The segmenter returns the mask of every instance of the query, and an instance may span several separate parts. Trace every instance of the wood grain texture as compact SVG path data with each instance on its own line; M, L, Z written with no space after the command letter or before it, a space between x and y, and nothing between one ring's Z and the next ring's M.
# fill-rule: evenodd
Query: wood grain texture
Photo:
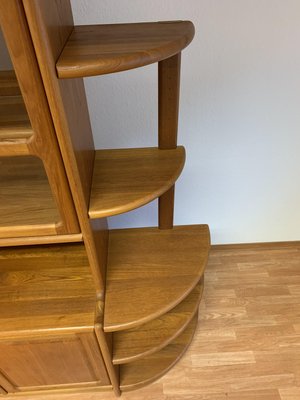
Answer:
M168 371L179 359L183 355L190 343L196 330L197 322L197 316L195 316L183 333L173 340L174 341L163 349L155 353L140 360L127 364L122 365L120 371L120 386L122 391L137 389L150 383L155 381Z
M0 145L3 145L3 142L23 142L27 139L30 138L33 132L25 106L14 72L15 71L0 71Z
M59 58L56 67L59 78L74 78L98 75L127 70L139 67L160 61L166 58L170 57L179 52L189 44L193 38L194 34L194 27L192 23L188 21L173 21L168 22L146 23L102 25L75 26L71 35Z
M21 95L21 93L16 77L14 70L4 70L0 71L0 96L16 96Z
M36 245L40 245L60 243L65 243L82 242L83 238L81 233L77 234L63 235L54 235L46 236L48 235L40 236L26 236L18 237L4 238L0 238L0 247L17 246Z
M31 246L25 247L1 249L0 256L0 278L1 282L0 301L0 339L24 338L31 338L35 335L55 335L68 332L93 331L95 314L95 304L96 298L92 279L84 246L81 244L57 245L38 247Z
M134 327L158 317L170 310L183 300L194 288L203 274L206 264L210 245L209 230L206 225L193 225L191 226L178 226L171 230L160 230L156 228L148 228L113 230L109 232L109 248L104 319L104 332L122 330Z
M171 149L177 147L178 119L179 107L180 83L181 52L171 57L166 59L158 63L158 124L159 146L160 149Z
M15 237L46 235L56 235L56 226L60 221L60 216L56 207L42 162L38 158L30 156L24 156L22 157L6 157L0 159L0 238Z
M149 355L161 349L166 346L176 338L187 326L198 310L199 304L202 296L204 279L197 285L189 295L178 305L167 313L139 327L114 333L113 360L113 364L122 364L134 361Z
M8 393L4 390L4 387L3 389L0 385L0 394L4 395Z
M0 380L1 388L2 386L4 393L2 394L11 393L15 393L17 390L14 384L11 383L6 376L5 376L3 371L0 371Z
M30 153L27 143L28 139L33 136L33 132L25 106L16 77L15 73L12 69L11 71L0 71L0 156L15 155L24 155Z
M1 26L18 81L34 134L32 138L27 141L27 145L29 153L40 157L43 161L44 165L51 188L60 216L60 223L56 225L56 233L62 234L71 233L79 233L79 226L72 199L55 133L41 77L26 18L24 12L23 5L21 0L12 0L10 1L0 0L0 18ZM15 154L18 150L24 155L24 148L17 143L14 145L6 142L1 145L1 154L6 150L6 155Z
M0 341L0 349L1 353L0 366L10 381L12 381L18 390L23 391L52 386L69 385L81 383L89 383L101 385L109 385L109 381L107 375L93 332L74 335L69 334L49 340L41 337L37 340L16 341L4 343Z
M300 355L299 349L300 322L299 317L300 285L299 276L300 250L299 243L277 244L272 243L253 248L246 246L242 248L216 250L212 248L206 270L205 287L200 307L200 320L193 342L181 360L164 376L159 381L141 389L123 394L122 399L129 400L298 400L300 395L299 366ZM66 394L53 394L50 400L114 400L114 393L99 393L95 391L88 393L78 390L78 393ZM201 360L214 353L219 353L223 360L224 365L200 366ZM246 361L245 352L252 352L256 362L230 365L230 357L224 358L227 352L231 353L234 360L242 359L243 353ZM247 310L248 304L256 304L257 315L248 316ZM262 304L271 304L267 314L265 309L259 310ZM288 308L289 312L282 308L283 303L297 306ZM45 395L36 395L35 400L45 400ZM32 395L24 396L24 400L32 400ZM15 396L8 396L7 400L13 400ZM282 269L286 269L286 273L282 276Z
M100 150L96 151L94 170L89 212L90 218L99 218L127 212L150 202L169 189L176 180L180 174L184 165L185 157L185 151L183 147L179 147L173 150L163 151L156 148L127 149L115 150Z
M91 187L94 159L94 145L83 81L79 79L73 80L58 80L56 75L55 64L73 28L73 20L70 2L61 0L50 2L46 0L23 0L25 11L41 73L64 164L75 205L80 226L86 247L91 269L94 279L96 291L99 299L103 297L105 276L107 247L107 224L105 219L93 224L88 219L88 207Z
M160 149L175 149L177 146L178 120L179 106L180 80L181 53L179 53L158 63L158 139ZM160 197L158 205L159 211L159 229L170 229L173 227L174 205L174 195L175 189L174 185L171 189Z
M101 311L101 316L98 320L96 316L95 332L101 352L103 356L107 370L114 392L117 397L121 395L119 380L119 367L113 365L112 360L112 336L109 334L105 334L103 330L103 314Z

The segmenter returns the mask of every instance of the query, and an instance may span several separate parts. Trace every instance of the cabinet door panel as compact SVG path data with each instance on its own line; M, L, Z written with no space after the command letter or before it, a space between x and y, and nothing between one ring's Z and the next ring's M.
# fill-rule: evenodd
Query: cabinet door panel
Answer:
M13 382L19 390L26 390L26 388L79 384L77 383L97 383L100 385L110 385L109 381L95 337L93 333L88 333L50 340L18 341L0 344L0 368L12 383Z

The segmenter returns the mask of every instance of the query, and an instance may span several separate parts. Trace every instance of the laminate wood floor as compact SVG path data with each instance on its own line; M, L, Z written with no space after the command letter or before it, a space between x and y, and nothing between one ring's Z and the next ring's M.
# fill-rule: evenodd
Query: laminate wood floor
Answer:
M209 263L206 271L204 295L200 307L198 329L191 346L179 363L166 375L155 383L143 389L123 394L121 399L128 400L263 400L300 400L300 244L290 246L248 247L235 249L225 248L213 249L210 254ZM113 394L107 393L53 395L22 396L23 399L50 400L111 400L115 398Z

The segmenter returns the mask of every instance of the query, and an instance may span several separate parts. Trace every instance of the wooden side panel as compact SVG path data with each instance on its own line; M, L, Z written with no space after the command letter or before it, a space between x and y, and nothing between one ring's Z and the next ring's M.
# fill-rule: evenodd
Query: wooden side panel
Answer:
M0 0L0 19L1 25L14 67L26 107L34 133L33 137L28 144L29 152L40 157L43 161L47 174L61 217L61 223L56 225L56 231L61 234L68 233L75 233L80 232L72 198L66 176L52 121L37 62L21 0L11 0L8 2L4 0Z
M56 69L55 64L58 57L73 28L73 22L70 2L66 0L49 1L45 0L23 0L27 19L38 60L50 108L74 201L95 282L97 293L99 298L103 297L104 287L104 277L106 266L107 242L107 227L105 219L98 223L96 227L92 226L88 219L88 209L95 152L86 99L82 80L59 80L56 75Z
M97 383L100 385L108 385L110 384L102 358L93 332L84 334L74 335L50 340L23 341L19 341L8 343L0 343L1 360L0 361L0 368L12 383L13 381L19 390L25 390L34 387L68 385L83 383Z

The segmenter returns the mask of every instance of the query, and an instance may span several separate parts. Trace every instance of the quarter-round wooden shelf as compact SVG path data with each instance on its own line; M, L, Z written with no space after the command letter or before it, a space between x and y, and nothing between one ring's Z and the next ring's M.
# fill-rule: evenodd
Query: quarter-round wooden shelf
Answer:
M153 200L168 190L175 182L181 173L185 160L185 152L184 147L180 146L175 149L169 150L160 150L156 148L125 149L115 150L102 150L96 151L94 166L94 171L90 201L89 214L90 218L101 218L126 212L141 206Z
M183 332L196 313L202 296L203 288L203 278L201 281L187 297L178 305L167 313L139 327L124 331L114 332L113 361L114 364L122 364L135 361L151 354L161 349L166 346L171 342L182 332Z
M56 67L59 78L75 78L99 75L122 71L140 67L166 59L178 53L186 47L191 41L194 35L194 27L192 23L188 21L168 21L166 22L144 23L101 25L75 26L57 62Z
M120 369L120 387L122 391L127 391L137 389L155 381L165 374L182 356L184 354L193 338L197 325L197 314L193 319L182 334L177 337L173 342L158 352L134 362L122 365Z
M150 321L168 312L183 300L194 288L202 276L207 262L210 242L208 225L191 225L189 226L177 226L170 230L161 230L157 228L144 228L115 230L109 231L109 243L104 321L104 330L108 332L129 329Z

